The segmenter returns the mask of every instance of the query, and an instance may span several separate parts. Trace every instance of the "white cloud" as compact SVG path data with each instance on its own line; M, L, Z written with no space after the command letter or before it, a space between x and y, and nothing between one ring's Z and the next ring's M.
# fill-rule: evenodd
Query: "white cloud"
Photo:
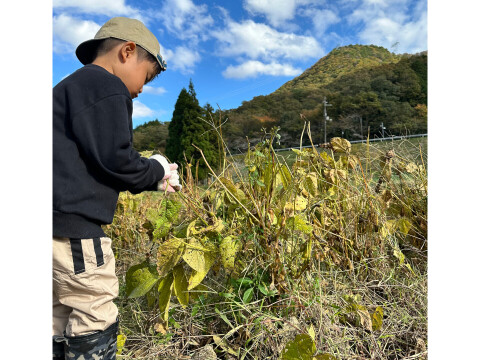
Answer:
M408 22L404 24L398 23L388 18L382 18L376 19L367 24L367 25L363 31L359 33L359 38L368 43L370 43L383 46L387 48L391 48L393 44L398 42L398 47L396 47L395 52L400 53L406 52L410 53L414 53L426 50L427 48L427 14L425 13L423 17L415 21Z
M220 55L227 56L246 56L254 59L261 58L268 61L282 57L290 59L301 59L321 56L324 52L317 41L312 37L280 32L264 24L260 24L249 20L239 23L229 20L226 27L228 28L212 32L212 36L219 40L220 44Z
M143 86L143 90L142 93L144 93L156 95L162 95L168 91L165 88L161 87L153 87L148 85L144 85L146 86Z
M275 26L279 26L287 20L291 20L295 14L296 4L296 0L245 0L244 5L245 9L254 14L263 14L268 20L271 24Z
M386 17L400 23L404 22L408 17L407 13L408 11L408 2L412 0L391 0L387 1L375 0L364 0L347 18L348 24L356 24L362 22L366 24L375 19Z
M341 20L339 16L331 10L326 9L322 10L314 9L306 9L302 14L311 18L315 29L315 35L317 38L323 35L329 26L339 22Z
M53 35L54 39L53 44L53 51L57 53L71 52L73 50L82 42L87 40L92 39L101 26L94 22L95 21L77 19L65 14L61 14L57 16L54 16L52 24L53 28Z
M133 112L132 117L134 118L138 118L149 117L153 115L154 111L146 106L146 105L137 100L133 100Z
M163 54L166 60L168 65L168 69L177 70L184 74L188 74L193 73L193 69L197 63L201 60L200 54L196 51L183 46L178 46L173 50L167 49L163 47Z
M53 0L53 9L72 9L80 13L99 14L110 16L117 16L122 15L137 18L139 18L139 11L125 4L125 0L57 0Z
M251 60L236 66L231 65L227 67L228 68L221 73L226 78L236 78L240 79L254 77L261 75L284 76L295 76L301 74L302 70L298 68L294 68L289 64L280 64L276 62L272 62L268 64L263 63L255 60Z
M190 0L165 0L160 11L156 15L169 32L176 37L183 40L187 39L196 43L201 40L206 40L208 37L208 27L214 23L213 19L208 13L207 5L196 5Z
M283 25L289 20L292 20L295 16L296 11L299 6L311 4L319 5L324 3L324 1L314 0L244 0L244 8L252 14L260 14L265 16L270 24L276 27Z
M356 26L363 25L363 29L360 29L358 33L358 39L367 44L373 44L385 47L397 53L401 53L405 52L412 53L423 51L427 49L427 0L421 0L414 2L410 0L363 0L359 6L355 8L347 18L348 24ZM391 45L397 44L394 49Z

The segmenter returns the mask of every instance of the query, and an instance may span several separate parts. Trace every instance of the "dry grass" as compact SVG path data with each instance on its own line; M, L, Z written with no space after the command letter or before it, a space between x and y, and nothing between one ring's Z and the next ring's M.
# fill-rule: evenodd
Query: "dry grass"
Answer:
M355 239L354 248L345 252L351 257L343 262L335 263L319 255L323 245L314 245L310 265L296 278L287 274L285 281L286 290L271 296L262 295L257 284L252 299L244 303L245 288L234 287L227 273L220 268L213 268L203 282L205 289L198 292L199 298L183 308L173 296L170 307L168 330L155 328L160 316L159 309L149 303L148 297L125 299L125 273L129 267L143 261L152 248L147 232L139 225L147 210L161 199L160 194L125 195L118 208L114 223L107 228L107 234L113 238L117 260L117 272L120 282L120 295L117 300L121 323L121 332L128 337L120 359L280 359L280 355L288 342L313 327L318 353L330 353L338 359L372 360L427 359L427 262L426 239L421 227L426 220L426 204L419 203L420 193L426 190L426 178L421 172L414 176L395 175L395 167L403 161L426 166L426 147L421 143L404 141L393 144L381 144L354 150L362 163L362 172L356 172L352 184L342 189L354 203L351 217L344 219L344 232L348 239ZM413 211L416 221L407 236L398 231L379 238L381 224L393 217L386 217L380 205L371 203L375 188L382 176L382 163L386 151L394 147L398 161L394 166L390 184L398 195L404 212ZM249 239L245 241L246 256L234 277L248 276L253 279L274 263L255 250L251 238L257 236L255 228ZM349 302L354 297L356 306L372 314L378 306L383 309L383 322L380 329L374 330L367 324L349 321ZM361 220L354 210L363 211L369 206L376 210L380 223L369 232L356 234ZM356 197L350 194L359 194L365 187L369 190ZM332 237L329 241L333 243L341 238ZM401 260L398 256L400 249L405 258Z

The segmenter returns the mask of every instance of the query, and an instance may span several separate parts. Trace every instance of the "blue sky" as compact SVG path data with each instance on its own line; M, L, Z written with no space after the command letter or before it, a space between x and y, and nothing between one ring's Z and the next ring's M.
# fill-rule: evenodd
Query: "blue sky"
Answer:
M259 0L225 1L195 0L143 0L139 1L121 0L53 0L53 14L52 23L53 85L82 66L73 53L79 43L93 37L103 23L113 16L125 16L140 19L156 35L160 43L162 55L167 59L168 69L145 88L143 92L134 102L133 127L151 120L170 121L178 94L192 78L201 106L208 102L213 106L225 109L235 108L256 96L269 94L289 80L300 74L337 46L353 44L373 44L382 46L396 53L414 53L427 50L427 0L341 0L333 1L311 0Z

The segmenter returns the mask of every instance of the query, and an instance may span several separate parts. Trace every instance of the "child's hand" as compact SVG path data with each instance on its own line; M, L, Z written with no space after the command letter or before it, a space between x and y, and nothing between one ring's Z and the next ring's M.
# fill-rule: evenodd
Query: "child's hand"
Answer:
M172 170L170 175L168 175L168 179L162 180L162 181L158 183L158 190L161 191L165 191L166 188L168 192L172 192L179 191L182 189L182 185L180 185L179 176L177 170L175 169L176 170Z
M169 179L169 185L171 185L176 191L180 191L182 188L177 170L173 170Z
M164 169L165 176L161 179L163 180L167 180L170 176L172 171L176 170L178 167L178 165L174 163L172 164L168 163L167 159L163 156L158 154L150 157L149 159L153 159L157 161L161 164Z

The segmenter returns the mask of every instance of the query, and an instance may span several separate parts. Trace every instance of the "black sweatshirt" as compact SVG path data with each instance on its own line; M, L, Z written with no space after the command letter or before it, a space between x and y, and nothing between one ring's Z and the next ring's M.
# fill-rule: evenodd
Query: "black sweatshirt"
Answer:
M133 107L131 95L121 79L99 66L90 64L78 70L57 84L53 90L53 237L84 238L101 237L105 235L100 225L112 223L119 192L128 190L133 193L139 193L146 190L156 190L157 184L164 176L163 166L156 160L141 157L132 147L133 136L132 123L132 113Z

